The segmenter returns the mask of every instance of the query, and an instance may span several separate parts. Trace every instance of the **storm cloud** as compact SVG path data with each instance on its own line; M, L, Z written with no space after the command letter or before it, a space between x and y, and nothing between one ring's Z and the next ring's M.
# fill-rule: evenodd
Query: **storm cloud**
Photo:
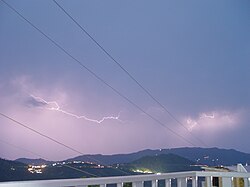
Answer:
M84 153L97 153L108 154L132 152L148 148L154 149L187 146L196 146L205 147L195 137L200 138L209 147L233 148L250 153L249 141L250 119L250 89L249 85L250 75L250 27L249 23L250 5L249 1L214 0L210 1L148 1L108 1L103 2L87 1L60 1L61 5L87 29L113 56L127 70L163 105L183 124L178 124L168 113L155 102L139 87L85 35L49 0L34 2L30 0L20 1L9 0L10 4L67 50L70 54L79 59L82 63L164 125L158 123L132 105L81 67L25 22L1 2L0 10L0 111L5 114ZM63 159L77 154L59 146L1 117L0 122L1 128L0 137L5 141L27 149L54 160ZM0 142L1 157L13 159L20 157L37 157ZM171 130L188 140L191 144L175 134Z

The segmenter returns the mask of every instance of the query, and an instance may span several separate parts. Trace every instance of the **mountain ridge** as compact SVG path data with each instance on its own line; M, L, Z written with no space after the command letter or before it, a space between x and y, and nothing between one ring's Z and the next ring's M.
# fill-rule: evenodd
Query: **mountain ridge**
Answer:
M195 166L195 163L183 157L171 153L169 154L161 154L153 156L145 156L141 158L130 163L121 165L120 167L124 169L136 172L147 173L164 173L171 172L192 171L202 170L200 166Z
M40 158L35 159L23 158L19 158L14 161L19 162L26 164L30 165L28 164L36 165L49 164L53 162L54 161L48 161L44 159Z
M97 160L101 161L101 163L106 164L126 163L131 162L144 156L151 156L159 154L167 154L171 153L183 157L200 164L211 165L234 165L238 163L250 163L250 154L241 152L233 149L222 149L214 147L212 148L202 148L198 147L196 148L185 147L181 148L161 149L154 150L148 149L132 153L126 154L103 155L98 154L94 155L84 155L75 157L67 160L87 160L93 162Z
M232 149L223 149L214 147L210 148L192 147L183 147L179 148L161 149L150 150L152 149L147 149L136 152L125 154L116 154L108 155L96 154L90 155L92 154L82 155L64 160L67 161L73 161L75 160L93 162L108 165L127 163L132 162L144 156L152 156L162 154L169 154L171 153L183 157L192 161L198 164L211 165L234 165L238 163L246 164L244 163L250 163L250 154L242 152ZM35 159L26 159L25 164L33 163Z

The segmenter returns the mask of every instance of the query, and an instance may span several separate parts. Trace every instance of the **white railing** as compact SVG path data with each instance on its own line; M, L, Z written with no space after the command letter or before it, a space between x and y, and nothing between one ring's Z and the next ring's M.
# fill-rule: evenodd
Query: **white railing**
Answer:
M86 187L89 185L98 185L101 187L105 187L110 184L116 184L116 187L123 187L124 183L132 183L132 187L143 187L146 180L147 181L151 181L151 187L158 187L158 182L164 180L165 182L165 187L170 187L174 186L181 187L188 187L186 186L195 187L213 187L213 180L221 181L218 183L218 187L236 187L240 186L237 182L239 179L245 182L241 182L241 186L243 184L243 187L250 187L250 173L232 172L213 172L196 171L192 172L188 172L166 173L159 174L141 175L127 176L111 177L89 178L72 179L50 180L25 181L7 182L0 182L0 187ZM175 183L172 182L175 181Z

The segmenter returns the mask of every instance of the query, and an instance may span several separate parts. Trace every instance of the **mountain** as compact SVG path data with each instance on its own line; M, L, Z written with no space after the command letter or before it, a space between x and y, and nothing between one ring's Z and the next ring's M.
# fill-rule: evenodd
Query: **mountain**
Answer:
M172 149L166 149L150 150L150 149L128 154L106 155L84 155L69 159L65 161L55 162L48 161L41 159L30 159L22 158L15 161L0 159L0 181L30 180L51 179L73 178L86 177L91 177L91 175L80 172L79 169L97 176L106 176L129 175L147 171L156 172L170 172L177 171L196 170L200 168L193 168L192 164L221 165L234 165L238 163L250 163L250 154L244 153L231 149L205 148L176 148ZM28 165L33 165L39 165L44 164L48 165L44 168L42 173L32 173L28 171ZM73 170L69 167L76 167L78 170ZM114 168L118 166L118 169Z
M245 153L231 149L208 148L176 148L174 149L168 149L163 151L185 157L186 158L197 163L213 166L218 165L225 165L223 166L235 165L239 163L245 164L246 163L250 163L250 154Z
M13 177L16 180L22 180L26 178L26 176L31 176L29 172L27 170L27 166L25 164L14 161L7 160L3 159L0 158L0 182L5 181L9 181L13 180Z
M46 167L41 167L32 169L31 167L26 164L15 161L6 160L4 159L0 159L0 182L7 181L11 181L32 180L65 179L73 178L98 177L117 176L128 175L132 175L134 172L126 172L120 169L113 167L107 167L90 163L76 162L59 162L56 164L50 165L46 165ZM32 170L30 172L28 168Z
M48 161L40 158L38 159L21 158L19 158L14 161L19 162L29 165L29 164L32 165L38 165L47 164L51 164L52 162L53 161Z
M185 147L183 148L164 149L152 150L149 149L133 153L127 154L105 155L98 154L96 155L84 155L68 159L68 161L78 160L82 161L97 162L107 165L110 165L118 163L127 163L132 162L136 160L145 156L152 156L162 154L169 154L171 153L188 159L192 161L200 164L211 165L234 165L238 163L250 163L250 154L245 153L241 152L231 149L207 148L199 148Z
M195 163L190 161L189 160L176 155L170 154L166 155L162 154L157 156L146 156L127 164L122 164L117 167L117 165L111 166L104 166L89 162L71 161L64 161L58 162L51 164L47 164L44 168L45 160L39 159L17 159L24 162L30 162L35 163L36 167L29 166L31 163L26 164L15 161L0 159L0 182L7 181L34 180L57 179L92 177L122 176L127 175L140 174L140 171L163 172L181 171L194 170L198 169L190 166Z
M134 161L130 163L121 165L120 167L124 169L136 172L147 173L163 173L170 172L189 171L200 170L200 167L193 166L195 163L185 158L172 154L159 154L161 155L153 156L146 156Z
M231 149L207 148L199 148L185 147L183 148L164 149L152 150L149 149L133 153L127 154L105 155L98 154L94 155L83 155L68 159L65 161L81 161L98 163L106 165L112 165L117 163L121 164L122 163L127 163L132 162L145 156L153 156L163 154L170 154L170 153L181 156L194 162L198 164L203 164L212 166L217 165L234 165L238 163L246 164L244 163L250 163L250 154L245 153L241 152ZM40 164L44 163L48 164L52 162L41 159L28 159L23 158L15 160L27 164Z

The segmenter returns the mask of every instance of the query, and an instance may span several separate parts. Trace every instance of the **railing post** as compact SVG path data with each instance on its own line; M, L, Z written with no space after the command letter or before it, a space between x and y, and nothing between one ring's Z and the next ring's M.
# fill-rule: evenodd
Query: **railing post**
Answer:
M234 181L234 177L231 177L231 181L232 187L235 187Z
M232 179L228 177L222 177L222 187L232 187Z
M244 178L244 187L249 187L249 179L248 178Z
M152 182L152 186L150 187L158 187L158 180L153 180Z
M187 187L187 179L185 178L177 178L177 187Z
M100 184L100 187L106 187L106 184Z
M114 184L115 187L123 187L124 183L129 183L130 186L135 187L144 187L144 182L152 183L151 187L159 187L159 180L165 180L165 187L176 186L176 179L177 181L177 187L187 187L189 184L189 187L212 187L213 185L221 187L239 187L239 185L244 185L240 187L250 187L250 173L222 172L183 172L181 173L170 173L162 174L158 176L153 174L151 175L127 176L107 177L103 178L99 178L81 179L83 178L75 179L48 180L34 181L27 181L5 182L0 182L0 187L31 187L35 186L44 187L52 187L56 186L65 187L88 187L88 185L101 187L105 187L110 186L107 184ZM171 180L174 179L174 183L171 184Z
M165 187L171 187L171 179L166 179L165 182Z
M211 176L207 177L206 178L206 187L212 187L212 181L213 177Z
M123 183L117 183L117 187L123 187Z
M137 182L132 182L132 187L143 187L143 185L144 181L135 181Z
M198 178L199 177L196 176L192 177L192 187L198 187Z

